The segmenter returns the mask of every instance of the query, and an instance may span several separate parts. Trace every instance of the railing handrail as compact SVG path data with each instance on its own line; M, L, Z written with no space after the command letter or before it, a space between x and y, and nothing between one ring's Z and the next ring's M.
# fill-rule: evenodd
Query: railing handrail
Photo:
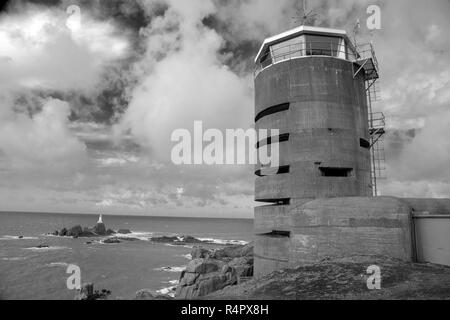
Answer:
M375 67L378 71L378 62L376 58L374 49L372 43L367 43L359 44L356 52L349 50L348 45L344 45L340 42L332 41L315 41L299 40L298 42L286 44L273 49L269 47L268 52L261 56L256 63L254 74L255 77L264 69L276 63L301 57L308 56L331 56L339 58L343 54L345 55L345 59L354 62L363 59L372 58ZM312 48L313 44L325 44L325 48ZM272 57L269 63L264 63L268 56ZM330 54L313 54L314 52L328 53ZM291 56L299 52L298 56L293 57ZM279 53L281 51L287 49L287 51ZM329 44L330 48L326 48Z

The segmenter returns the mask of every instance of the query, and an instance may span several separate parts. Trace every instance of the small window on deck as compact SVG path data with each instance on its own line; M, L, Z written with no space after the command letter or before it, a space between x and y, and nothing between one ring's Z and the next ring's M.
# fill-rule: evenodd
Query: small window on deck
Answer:
M322 176L329 177L350 177L353 170L352 168L334 168L326 167L322 167L318 169L321 171Z

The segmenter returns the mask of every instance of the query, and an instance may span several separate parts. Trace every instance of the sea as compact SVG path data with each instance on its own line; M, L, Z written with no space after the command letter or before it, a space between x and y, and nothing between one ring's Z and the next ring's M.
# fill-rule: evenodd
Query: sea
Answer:
M74 265L79 267L82 283L93 282L96 290L106 289L112 292L108 299L133 299L137 291L145 288L164 294L171 295L179 279L181 272L190 261L190 253L193 245L178 245L149 242L149 237L166 236L180 236L187 235L212 242L212 247L219 247L229 244L244 244L252 241L253 220L241 219L186 218L122 216L102 214L106 227L114 230L129 229L133 233L126 236L139 239L135 241L125 241L115 244L102 243L103 238L70 238L47 235L59 229L80 225L84 227L90 227L96 224L98 216L82 214L28 213L4 212L0 214L0 299L39 300L72 300L77 292L66 282L73 273L68 273L69 266Z

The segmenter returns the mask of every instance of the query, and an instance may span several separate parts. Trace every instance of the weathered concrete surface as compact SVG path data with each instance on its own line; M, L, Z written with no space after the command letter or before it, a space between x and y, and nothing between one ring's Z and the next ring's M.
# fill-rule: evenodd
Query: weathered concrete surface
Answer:
M345 196L371 196L370 175L370 150L360 147L359 138L368 139L368 119L366 98L363 79L360 75L354 79L352 66L350 62L330 57L309 57L278 63L262 71L255 80L255 115L278 104L290 103L289 109L263 117L256 122L256 129L280 129L280 134L289 133L289 140L280 143L280 165L290 165L290 173L256 178L255 199L264 202L285 199L319 198ZM352 168L351 176L339 178L323 176L319 169L320 167L341 168Z
M289 238L285 237L271 235L255 235L254 260L254 276L256 277L273 272L273 271L285 268L289 266L289 257L290 243Z
M290 265L319 261L325 257L343 257L356 254L365 255L384 255L412 262L413 254L411 220L411 208L398 199L389 197L365 198L353 197L355 198L346 198L324 199L311 201L291 212L292 228L290 256Z
M288 213L284 212L282 215L283 229L289 232L288 236L273 236L269 234L257 235L255 242L255 277L260 277L284 266L295 267L320 261L327 257L343 257L351 255L383 255L393 257L411 262L414 256L412 237L411 208L404 202L398 199L389 197L364 197L349 197L344 198L318 199L307 202L301 205L293 206ZM255 223L263 225L260 221ZM269 229L267 224L264 229ZM275 220L280 219L278 215Z
M382 256L356 256L343 259L325 260L315 264L303 266L296 269L277 271L262 278L216 292L206 297L206 299L217 300L317 300L338 300L342 299L361 300L389 300L406 299L411 300L450 299L450 268L427 264L416 264ZM368 290L367 285L368 276L367 268L372 265L378 265L381 269L381 290Z

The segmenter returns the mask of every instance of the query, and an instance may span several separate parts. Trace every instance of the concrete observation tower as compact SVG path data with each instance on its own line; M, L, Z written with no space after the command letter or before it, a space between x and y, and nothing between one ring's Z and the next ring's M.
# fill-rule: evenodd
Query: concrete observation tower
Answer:
M374 193L374 177L371 150L377 136L384 134L384 129L374 129L369 95L370 89L378 78L378 65L371 45L357 49L343 30L305 26L301 26L264 40L255 60L255 119L256 129L279 129L280 166L276 174L261 165L256 166L255 201L270 204L255 208L255 230L256 234L255 261L255 275L263 274L289 265L298 260L297 250L310 250L311 246L301 249L297 245L301 237L294 239L295 227L308 227L306 221L299 222L292 210L312 200L343 197L371 197ZM273 138L258 142L259 147L270 144ZM309 241L307 237L303 237L303 241Z

